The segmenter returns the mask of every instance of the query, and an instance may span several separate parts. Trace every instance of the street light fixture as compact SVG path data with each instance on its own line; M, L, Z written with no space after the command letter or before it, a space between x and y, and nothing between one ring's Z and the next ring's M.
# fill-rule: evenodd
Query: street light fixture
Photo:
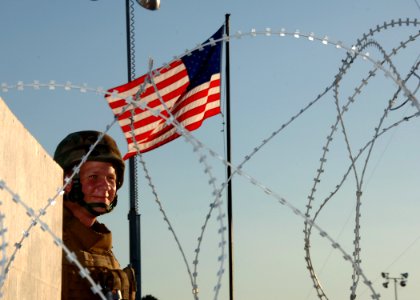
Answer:
M400 282L400 286L404 288L407 284L408 273L401 273L401 277L390 277L388 272L382 272L381 275L386 281L382 284L385 288L388 288L389 282L391 280L393 280L394 284L395 298L395 300L398 300L397 289L397 282Z
M152 10L156 10L160 8L160 0L136 0L141 6L147 9Z

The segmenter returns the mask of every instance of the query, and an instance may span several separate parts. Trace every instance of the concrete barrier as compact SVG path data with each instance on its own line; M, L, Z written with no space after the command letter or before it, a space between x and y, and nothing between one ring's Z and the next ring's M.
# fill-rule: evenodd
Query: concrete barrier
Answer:
M24 127L0 98L0 177L15 193L19 194L20 198L37 213L39 209L45 207L49 198L53 197L62 183L62 170L28 131ZM29 236L24 240L6 277L2 291L4 299L11 300L40 299L47 300L61 299L61 279L62 249L55 245L50 235L42 230L37 224L30 232ZM0 190L0 213L5 215L4 224L7 230L5 235L8 245L6 249L6 256L8 260L15 248L15 243L20 241L23 231L29 227L31 221L23 207L12 201L12 197L4 190ZM59 197L56 205L49 208L46 214L42 219L58 237L62 237L62 201Z

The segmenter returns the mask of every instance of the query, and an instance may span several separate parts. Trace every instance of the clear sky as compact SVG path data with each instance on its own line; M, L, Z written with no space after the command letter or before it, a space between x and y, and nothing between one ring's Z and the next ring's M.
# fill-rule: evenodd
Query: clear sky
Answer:
M420 253L419 119L415 117L387 131L377 139L371 152L364 151L338 191L330 198L351 165L349 148L353 157L374 137L376 127L382 129L416 113L417 109L409 103L389 113L380 124L389 101L399 89L391 76L385 76L381 69L369 78L375 62L383 60L381 49L391 54L392 65L403 80L419 58L419 27L402 21L420 18L419 0L354 0L286 1L190 0L162 1L161 10L152 12L135 5L135 74L146 73L149 56L157 67L207 39L223 24L226 13L230 13L231 51L232 161L237 166L259 145L332 85L346 55L344 48L292 36L295 31L341 43L349 48L379 26L383 29L368 38L375 40L364 51L370 59L357 58L343 76L336 91L341 107L351 98L355 100L343 117L345 125L334 132L309 213L312 218L327 198L315 222L351 256L354 252L357 182L362 192L360 210L360 267L382 299L394 299L393 285L386 289L382 286L381 271L397 277L404 272L409 272L407 287L398 288L399 299L417 299L420 292L420 269L418 265ZM0 6L0 85L0 96L51 155L59 141L70 132L87 129L104 130L114 119L101 93L72 90L25 87L22 91L12 87L18 83L51 82L107 89L127 82L125 14L124 1L111 0L33 1L2 0ZM304 220L276 197L263 192L265 187L305 213L327 140L337 119L334 90L330 90L259 150L242 168L248 176L236 176L233 181L234 299L317 299L304 257ZM163 208L175 231L192 271L197 241L214 197L199 156L185 139L181 138L143 156ZM184 261L141 170L139 174L139 193L141 214L142 272L143 295L152 294L161 300L178 299L193 299L190 281ZM310 239L312 263L328 299L349 299L353 273L351 264L314 228ZM218 211L213 210L200 248L198 272L199 299L214 299L219 270L220 242ZM123 266L129 262L128 221L128 183L120 191L119 204L113 213L100 219L114 232L114 252ZM224 158L224 116L220 115L208 120L193 135ZM204 153L219 187L225 180L225 166L221 161ZM124 153L127 147L120 128L116 125L109 130ZM371 299L371 294L361 278L357 287L357 299ZM419 99L418 85L420 72L407 81L407 88ZM226 269L218 299L228 299L228 269ZM269 27L274 34L250 35L251 29L266 33ZM400 92L394 108L407 99ZM283 27L288 35L282 38L277 34ZM397 21L385 30L382 25ZM27 176L48 176L48 174L27 174ZM389 64L384 64L386 71L392 70ZM226 213L226 200L221 213ZM412 36L412 41L400 48ZM224 105L225 88L221 97Z

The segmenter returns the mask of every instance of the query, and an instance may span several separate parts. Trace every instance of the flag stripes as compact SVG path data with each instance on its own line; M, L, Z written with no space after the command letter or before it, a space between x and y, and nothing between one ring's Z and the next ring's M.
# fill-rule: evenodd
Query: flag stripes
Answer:
M213 85L213 88L209 89L206 87L199 87L189 93L186 98L185 102L181 101L174 111L170 113L179 124L187 130L191 131L200 127L204 119L216 115L220 113L220 74L214 74L211 82L202 85ZM159 116L155 116L156 121L147 125L134 130L135 138L133 142L131 129L124 132L128 143L128 153L134 152L134 155L137 151L135 142L137 142L141 152L147 152L175 139L180 136L175 127L171 124L167 124L166 120ZM167 111L162 111L161 114L169 118ZM193 100L189 102L190 96ZM123 157L125 159L130 157Z
M193 51L189 56L173 61L165 67L156 70L151 72L152 79L146 74L126 84L110 89L105 97L117 118L128 144L128 151L124 159L130 158L139 151L143 153L154 149L179 137L181 133L176 127L180 126L189 131L199 128L205 119L220 113L220 88L221 80L220 72L221 42ZM223 26L212 38L221 38ZM144 88L139 96L140 88Z

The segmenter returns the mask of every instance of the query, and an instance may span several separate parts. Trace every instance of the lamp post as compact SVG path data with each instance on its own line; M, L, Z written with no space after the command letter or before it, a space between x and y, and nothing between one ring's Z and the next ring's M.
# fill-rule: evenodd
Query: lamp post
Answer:
M130 206L128 215L129 225L130 259L130 266L134 269L136 280L137 289L136 296L136 300L140 300L142 295L141 282L141 243L140 220L140 216L137 193L137 167L135 163L135 157L129 158L129 186ZM125 0L126 8L126 27L127 49L127 65L128 81L132 81L135 76L133 69L135 64L134 59L134 53L132 53L134 44L134 38L133 34L134 28L134 22L133 11L130 9L132 0ZM136 0L140 5L146 9L153 10L159 9L160 5L160 0Z
M388 272L382 272L381 275L386 281L382 284L385 288L388 288L389 282L391 280L393 280L394 284L395 298L395 300L398 300L397 287L397 282L400 282L400 286L403 287L405 287L407 283L408 273L401 273L401 277L390 277Z
M130 266L134 269L135 273L137 287L136 300L141 300L141 257L140 236L141 238L140 229L140 215L138 207L137 186L137 176L136 178L137 169L134 156L129 159L129 190L130 206L128 215L129 225L130 259ZM133 68L135 64L134 59L133 47L134 39L133 33L134 21L133 12L131 9L131 3L135 0L125 0L126 26L127 56L127 67L128 81L132 81L136 75L133 72ZM158 10L160 7L160 0L136 0L139 5L148 10Z

